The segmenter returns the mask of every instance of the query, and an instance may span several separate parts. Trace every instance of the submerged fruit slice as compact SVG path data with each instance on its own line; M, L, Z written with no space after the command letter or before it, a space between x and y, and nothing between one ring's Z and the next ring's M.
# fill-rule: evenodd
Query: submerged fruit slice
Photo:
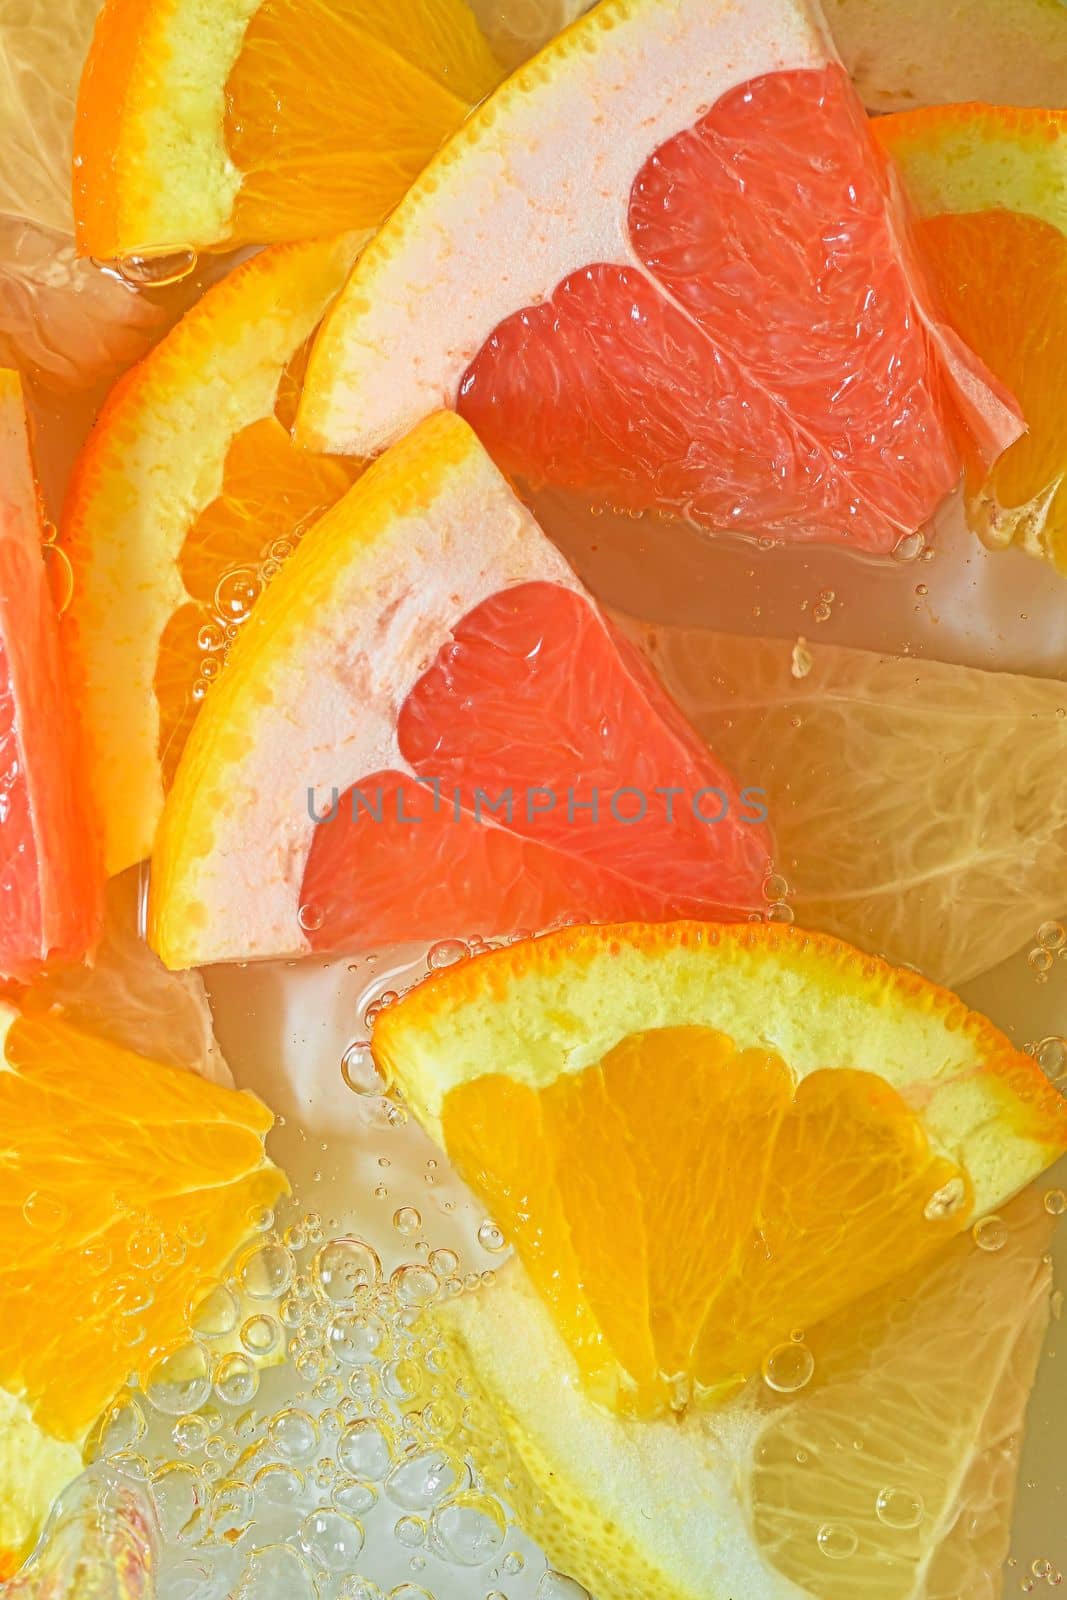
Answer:
M151 877L150 938L168 966L400 941L511 932L577 917L668 916L712 904L731 910L758 905L770 849L759 802L743 794L679 716L636 652L617 637L460 418L441 412L380 460L318 524L259 604L193 731L164 814Z
M1067 16L1060 0L956 0L933 5L927 0L822 0L822 8L842 57L866 105L873 111L909 111L915 107L969 101L1011 106L1061 105L1067 83Z
M681 924L568 930L501 950L432 979L380 1016L372 1042L376 1057L513 1241L594 1394L617 1408L648 1416L750 1376L772 1348L932 1253L949 1236L1011 1195L1067 1148L1067 1106L1031 1059L948 993L828 939L770 925Z
M819 643L811 651L811 668L801 679L793 676L793 642L626 622L626 627L690 722L735 771L760 773L775 826L775 866L799 924L841 937L894 963L908 963L936 982L958 985L1017 953L1043 921L1067 910L1067 794L1058 776L1067 764L1065 689L1056 679L980 670L914 656L892 656Z
M4 1071L0 1071L0 1122L9 1133L1 1156L5 1180L0 1205L0 1385L15 1447L0 1458L0 1530L15 1526L28 1536L48 1505L39 1497L70 1465L73 1452L59 1449L65 1443L81 1446L91 1424L135 1368L143 1374L185 1338L190 1310L218 1280L237 1248L253 1233L253 1213L274 1204L287 1184L264 1154L264 1138L274 1119L259 1101L79 1032L51 1015L20 1015L7 1005L0 1007Z
M433 1315L469 1396L465 1439L480 1467L556 1565L604 1600L696 1600L732 1595L751 1600L944 1600L997 1593L1007 1549L1024 1414L1049 1313L1051 1274L1047 1255L1052 1222L1032 1192L1005 1213L1005 1245L990 1255L965 1234L940 1255L808 1333L800 1351L814 1360L810 1378L791 1392L775 1392L759 1378L711 1415L638 1423L613 1417L588 1400L569 1352L518 1263L505 1265L490 1288L449 1300Z
M993 456L1019 435L1012 404L927 304L882 158L855 96L806 3L772 0L756 25L743 9L690 0L606 0L504 85L436 157L363 255L315 345L297 425L308 443L369 455L440 404L459 407L502 466L528 480L594 493L624 507L669 510L720 530L831 540L882 553L925 521L958 480L957 410Z
M74 590L61 630L70 672L86 728L90 781L101 802L108 871L116 874L150 854L164 795L200 703L264 584L304 529L344 492L356 472L352 465L316 457L292 445L288 432L295 376L307 341L362 242L351 234L339 240L282 246L263 252L204 295L169 335L112 393L74 468L63 516L62 542L73 568Z
M947 314L959 333L1019 399L1028 430L989 471L976 459L968 463L968 512L972 526L993 548L1016 544L1067 571L1067 426L1062 401L1067 359L1067 112L968 105L940 108L883 119L876 124L881 143L899 161L923 219L916 232Z
M0 977L28 977L52 954L79 959L91 944L99 924L101 878L98 855L88 819L85 778L79 763L59 652L57 619L43 556L41 517L19 377L14 372L0 371Z
M324 0L217 0L207 15L191 0L105 0L79 90L74 145L77 237L81 252L107 258L313 237L378 223L469 108L499 81L501 73L463 0Z

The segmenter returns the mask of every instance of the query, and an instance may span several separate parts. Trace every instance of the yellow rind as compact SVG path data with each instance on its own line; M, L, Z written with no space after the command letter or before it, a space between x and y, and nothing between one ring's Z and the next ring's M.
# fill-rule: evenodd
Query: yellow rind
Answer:
M158 755L159 713L153 686L161 636L171 615L189 599L178 569L183 542L195 518L221 491L227 449L241 429L271 414L283 370L314 329L340 285L365 236L343 238L268 248L228 276L193 307L160 345L115 388L75 464L63 511L61 541L73 569L73 598L61 626L61 637L85 732L90 783L104 823L107 871L113 875L149 855L164 800Z
M442 1108L449 1091L486 1073L504 1073L535 1088L600 1061L621 1039L647 1029L696 1024L724 1032L739 1049L769 1049L781 1055L799 1079L822 1067L848 1067L877 1073L915 1108L935 1150L968 1171L978 1216L1015 1194L1067 1147L1067 1106L1031 1058L1017 1051L1000 1031L945 990L826 936L775 924L681 923L570 928L507 947L431 977L377 1019L372 1044L384 1072L401 1085L415 1114L437 1143L443 1143Z

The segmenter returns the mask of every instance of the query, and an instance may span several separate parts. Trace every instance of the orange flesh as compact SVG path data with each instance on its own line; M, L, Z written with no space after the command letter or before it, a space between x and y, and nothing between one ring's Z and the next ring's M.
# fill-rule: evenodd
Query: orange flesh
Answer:
M190 1308L222 1274L233 1253L252 1232L251 1211L274 1204L286 1181L265 1159L263 1140L274 1119L256 1098L208 1083L190 1072L155 1064L70 1028L49 1016L17 1018L6 1038L6 1070L0 1071L0 1275L0 1388L25 1397L38 1424L59 1439L78 1441L135 1367L145 1373L154 1357L182 1340Z
M1018 398L1029 431L1002 456L988 474L980 464L971 464L968 474L969 499L977 531L997 545L1043 532L1045 549L1062 571L1067 571L1067 423L1062 400L1067 319L1067 238L1040 218L1004 209L962 214L945 214L918 222L916 231L948 316L961 336Z
M624 1039L597 1065L562 1075L540 1091L492 1073L455 1088L444 1101L443 1122L448 1153L514 1244L569 1344L592 1394L619 1409L648 1416L746 1379L775 1346L929 1255L967 1223L971 1207L966 1177L953 1163L932 1153L916 1112L876 1074L848 1069L819 1069L796 1084L787 1063L771 1052L737 1050L726 1035L696 1026L655 1030ZM957 1204L929 1205L947 1185Z
M180 564L182 580L192 599L170 617L162 637L154 685L160 709L159 751L165 786L169 787L202 699L221 667L233 636L248 616L255 599L308 528L345 492L360 470L354 463L314 455L294 446L282 421L272 415L248 426L235 436L227 453L221 492L194 521L183 546ZM283 377L277 409L283 413L291 404L287 377Z
M229 155L244 177L235 206L231 239L234 243L306 237L312 227L320 235L378 224L471 107L494 87L501 74L466 7L453 0L317 0L312 19L303 0L265 0L252 17L226 87L225 139Z

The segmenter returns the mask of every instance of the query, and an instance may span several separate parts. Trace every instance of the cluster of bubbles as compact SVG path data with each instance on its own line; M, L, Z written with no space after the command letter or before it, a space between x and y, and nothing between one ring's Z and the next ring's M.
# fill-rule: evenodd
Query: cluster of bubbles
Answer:
M1061 1587L1064 1580L1062 1571L1050 1560L1038 1557L1031 1562L1028 1570L1024 1573L1019 1582L1019 1590L1023 1593L1033 1593L1042 1585L1051 1588ZM1015 1558L1009 1558L1008 1567L1016 1567L1018 1564Z
M193 701L201 702L220 673L228 653L267 584L278 574L306 531L306 525L296 527L285 537L272 540L262 549L258 563L236 565L226 569L218 578L211 602L201 606L202 616L196 639L199 658L197 672L190 691Z
M1061 923L1049 920L1042 923L1035 933L1035 941L1027 956L1028 964L1039 982L1046 982L1057 958L1067 961L1067 931Z
M192 1308L188 1343L155 1363L140 1386L117 1397L93 1432L90 1457L144 1485L168 1554L160 1573L158 1600L433 1600L433 1581L455 1593L446 1569L462 1569L497 1600L535 1600L584 1600L585 1590L516 1549L507 1509L482 1481L465 1447L466 1402L430 1312L434 1305L492 1280L492 1272L464 1272L456 1250L428 1248L417 1207L403 1204L393 1214L393 1229L409 1259L389 1273L373 1245L356 1237L328 1237L317 1212L296 1215L286 1225L264 1210L254 1221L259 1230L226 1279ZM498 1228L486 1221L478 1235L484 1250L505 1248Z

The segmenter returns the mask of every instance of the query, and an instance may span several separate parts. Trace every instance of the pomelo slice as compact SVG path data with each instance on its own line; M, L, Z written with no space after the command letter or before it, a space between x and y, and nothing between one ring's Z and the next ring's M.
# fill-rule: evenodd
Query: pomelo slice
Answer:
M1067 794L1057 778L1067 760L1067 689L1057 680L817 643L806 676L792 674L793 641L639 624L620 618L688 719L734 771L760 773L775 824L776 866L798 923L840 937L894 963L908 963L936 982L959 985L1019 952L1041 922L1067 911Z
M1067 1105L1031 1059L949 993L827 938L773 925L674 924L568 929L509 947L432 977L380 1015L371 1041L376 1058L506 1232L551 1311L590 1392L611 1407L644 1416L705 1402L758 1370L768 1352L934 1252L944 1240L1015 1193L1067 1148Z
M51 955L80 958L91 945L98 927L101 907L99 857L88 818L85 774L80 765L59 652L57 619L42 552L42 524L20 381L16 373L0 370L0 773L0 976L22 978L32 974Z
M255 1233L254 1215L275 1203L287 1181L265 1156L264 1139L274 1119L257 1098L207 1082L195 1073L155 1063L47 1014L24 1014L0 1002L0 1108L4 1129L18 1129L3 1151L4 1187L0 1205L0 1385L13 1448L0 1457L0 1538L12 1527L31 1534L48 1506L41 1496L71 1464L74 1452L59 1446L82 1446L90 1426L134 1370L145 1374L187 1338L190 1313L220 1278L236 1250Z
M1006 1244L991 1255L965 1234L939 1256L809 1332L804 1345L815 1361L811 1379L794 1393L776 1393L759 1379L711 1415L640 1423L610 1416L585 1396L572 1357L518 1262L504 1266L492 1287L447 1301L433 1316L468 1393L467 1440L477 1463L558 1567L603 1600L948 1600L999 1594L1009 1532L1024 1413L1049 1313L1051 1220L1031 1191L1004 1214Z
M193 731L164 813L152 869L149 938L168 966L182 966L401 940L512 932L578 916L671 915L698 904L755 909L771 848L759 813L679 716L635 651L619 640L462 420L441 412L381 459L314 528L261 601Z
M952 325L1019 399L1028 430L991 468L973 458L967 465L969 522L985 543L997 549L1013 543L1067 571L1067 425L1062 406L1067 326L1067 112L1002 108L975 104L932 109L878 120L879 141L899 162L922 218L916 234Z
M502 75L463 0L355 0L216 0L207 12L192 0L104 0L79 90L74 142L74 205L80 251L106 259L314 237L378 224L446 136Z
M837 46L866 105L875 112L908 111L917 107L971 101L1010 106L1049 106L1062 104L1067 84L1067 18L1061 0L951 0L931 5L928 0L821 0Z
M62 542L73 571L73 595L61 629L66 658L86 730L89 781L101 804L108 872L117 873L150 855L161 806L190 726L256 596L306 526L341 495L356 473L351 464L321 459L292 445L287 429L305 345L351 264L363 236L349 234L339 239L274 247L247 261L202 297L156 349L115 387L75 465L63 511Z
M1012 404L928 304L893 195L892 178L868 133L863 113L813 11L801 0L773 0L758 12L689 0L607 0L560 37L478 109L427 168L362 257L315 344L298 418L299 434L313 446L367 455L390 443L436 406L458 406L502 466L533 483L557 483L626 507L670 510L720 530L832 540L882 553L928 518L961 473L952 435L961 412L984 450L995 456L1020 432Z

